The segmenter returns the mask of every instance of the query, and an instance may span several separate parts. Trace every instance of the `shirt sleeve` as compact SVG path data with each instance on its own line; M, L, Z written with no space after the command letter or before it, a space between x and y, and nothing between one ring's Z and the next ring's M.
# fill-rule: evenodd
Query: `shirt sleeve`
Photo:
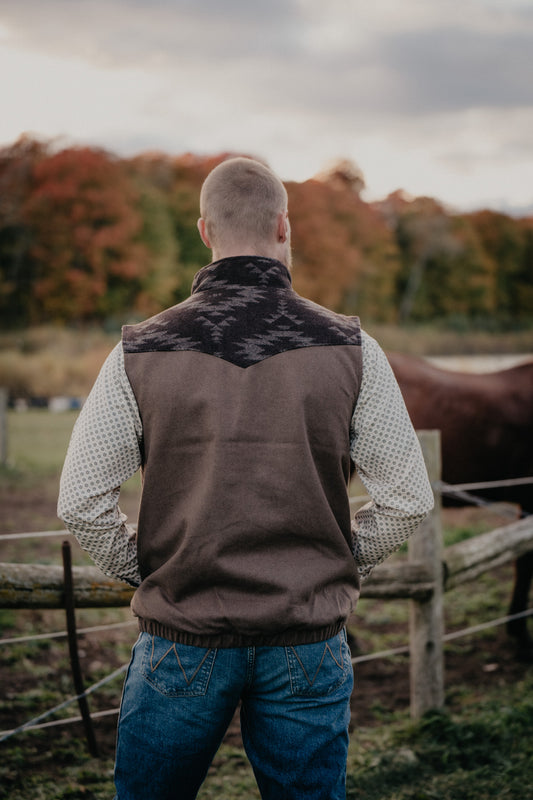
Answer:
M137 557L135 530L127 524L125 515L121 513L118 503L121 484L134 475L141 465L142 424L133 392L125 371L122 347L120 342L107 358L74 426L61 477L58 507L58 515L97 565L106 575L120 579L136 586L141 582Z
M354 540L354 553L361 580L366 580L373 568L401 546L433 508L434 500L419 442L407 411L400 389L384 352L374 339L363 331L363 372L360 392L351 422L350 441L351 456L359 476L371 500L356 512L352 525Z

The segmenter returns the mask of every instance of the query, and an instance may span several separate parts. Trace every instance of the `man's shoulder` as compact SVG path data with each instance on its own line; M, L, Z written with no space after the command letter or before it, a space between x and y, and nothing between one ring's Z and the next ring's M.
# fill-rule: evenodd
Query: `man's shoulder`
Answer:
M180 303L168 308L149 318L136 324L124 325L122 329L122 342L124 353L136 353L160 348L165 349L181 315L186 314L195 300L190 297Z
M346 315L332 310L313 301L299 295L294 292L293 296L302 316L310 326L315 328L317 332L322 330L331 332L331 334L339 337L339 344L346 343L345 337L349 337L347 343L361 345L362 341L362 334L361 323L359 317L355 315Z

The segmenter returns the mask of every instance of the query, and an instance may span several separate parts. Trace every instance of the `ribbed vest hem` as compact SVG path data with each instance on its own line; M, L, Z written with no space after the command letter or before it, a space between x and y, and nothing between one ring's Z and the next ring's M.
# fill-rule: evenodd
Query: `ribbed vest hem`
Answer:
M346 621L338 621L331 625L315 629L305 629L289 630L274 634L245 635L234 632L209 635L199 635L177 630L156 621L139 618L139 630L181 644L207 648L220 648L293 646L305 644L311 644L329 639L339 633L344 627Z

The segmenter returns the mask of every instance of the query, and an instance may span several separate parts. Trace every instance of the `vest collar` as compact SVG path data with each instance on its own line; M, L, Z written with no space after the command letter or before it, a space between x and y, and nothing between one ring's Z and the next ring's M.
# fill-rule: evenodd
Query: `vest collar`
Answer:
M262 288L291 288L291 276L286 266L277 260L269 258L256 256L237 256L219 260L210 264L203 268L195 275L192 285L191 293L212 289L231 289L232 287L255 286Z

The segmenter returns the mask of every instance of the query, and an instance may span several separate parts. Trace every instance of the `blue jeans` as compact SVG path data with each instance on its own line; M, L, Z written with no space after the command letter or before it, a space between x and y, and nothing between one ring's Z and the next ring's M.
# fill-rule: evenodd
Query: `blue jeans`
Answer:
M115 772L116 800L194 800L239 703L243 743L264 800L344 800L353 671L345 631L327 641L291 647L258 647L207 649L181 645L143 632L136 641L124 687L118 730Z

